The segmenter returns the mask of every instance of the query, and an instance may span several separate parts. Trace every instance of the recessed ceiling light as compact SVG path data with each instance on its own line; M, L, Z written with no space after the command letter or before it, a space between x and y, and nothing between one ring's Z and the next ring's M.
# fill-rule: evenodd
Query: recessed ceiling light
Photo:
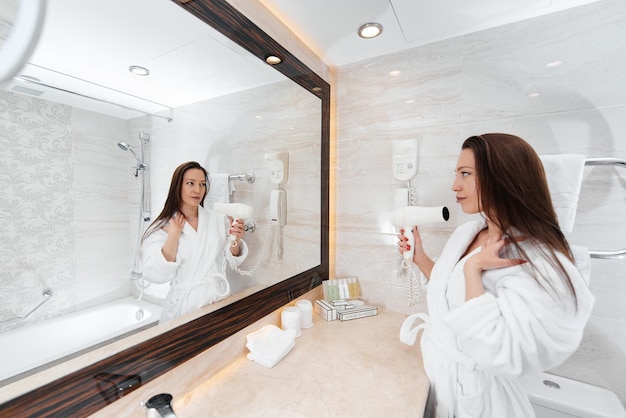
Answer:
M382 33L383 29L382 25L378 23L372 23L368 23L364 24L359 28L358 33L359 36L366 39L370 39L378 36Z
M129 69L130 72L136 75L141 76L146 76L150 74L150 72L147 68L139 66L130 66Z
M279 56L273 55L270 54L265 57L265 61L269 64L272 65L276 65L282 63L282 59Z

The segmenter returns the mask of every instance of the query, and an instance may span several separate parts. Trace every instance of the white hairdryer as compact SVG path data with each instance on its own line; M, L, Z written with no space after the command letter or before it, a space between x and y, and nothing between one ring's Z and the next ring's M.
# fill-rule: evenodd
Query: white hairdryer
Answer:
M253 208L248 205L240 203L220 203L218 202L213 204L213 210L233 218L233 226L237 219L250 219L253 215ZM231 245L236 245L236 237L232 234L230 235L231 241Z
M411 234L414 225L420 225L430 223L437 223L444 222L449 220L449 210L444 206L431 207L407 206L393 211L392 220L393 225L400 228L404 228L411 250L403 253L404 260L402 265L408 268L408 262L413 259L414 249L414 241L415 237Z

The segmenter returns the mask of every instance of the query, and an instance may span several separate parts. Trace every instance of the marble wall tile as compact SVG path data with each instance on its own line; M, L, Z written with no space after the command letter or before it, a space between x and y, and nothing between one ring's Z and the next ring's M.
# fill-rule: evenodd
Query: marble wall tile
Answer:
M417 204L423 206L447 205L452 211L449 223L430 227L423 237L427 251L435 258L452 230L470 217L459 212L451 190L452 174L462 140L473 134L488 132L509 132L527 139L540 154L580 153L590 157L612 156L626 158L626 85L624 75L626 71L626 4L613 0L605 0L588 5L337 68L336 87L337 134L336 149L336 276L359 276L367 300L387 308L408 313L427 309L424 303L408 307L404 281L397 277L398 269L395 231L390 222L394 190L407 184L393 178L391 166L394 139L416 139L418 144L418 172L412 183L416 188ZM614 390L626 405L626 378L616 370L623 370L626 345L621 331L626 312L622 299L626 266L624 261L593 260L591 284L597 303L579 351L555 372ZM574 231L568 235L571 243L598 250L626 248L626 219L624 215L624 169L589 166L585 171ZM558 60L563 62L554 68L545 65Z

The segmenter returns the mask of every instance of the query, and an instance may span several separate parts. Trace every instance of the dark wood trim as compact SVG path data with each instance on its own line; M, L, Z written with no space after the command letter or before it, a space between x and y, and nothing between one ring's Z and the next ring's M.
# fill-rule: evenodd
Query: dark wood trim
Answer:
M1 416L22 417L83 417L94 413L145 383L159 376L202 352L317 286L329 276L329 184L330 86L322 79L277 42L266 34L225 0L194 0L179 5L187 10L262 60L269 54L278 55L284 61L276 69L321 99L322 117L321 160L321 254L320 265L190 322L36 389L0 405Z

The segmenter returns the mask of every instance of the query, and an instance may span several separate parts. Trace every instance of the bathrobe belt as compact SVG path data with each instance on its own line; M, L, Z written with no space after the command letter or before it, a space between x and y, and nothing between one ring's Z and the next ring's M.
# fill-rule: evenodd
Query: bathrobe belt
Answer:
M426 341L434 347L438 353L442 354L445 358L451 361L463 366L471 371L476 367L476 363L468 356L454 347L454 348L442 343L435 331L429 323L429 315L422 313L416 313L408 317L404 320L400 330L400 341L405 344L410 345L414 345L418 334L420 330L425 330L422 338L426 338ZM422 323L414 327L413 326L417 319L421 319Z
M230 285L227 279L222 276L216 275L214 276L205 276L198 280L193 282L187 283L181 283L177 281L171 282L171 286L175 292L184 292L184 294L188 294L192 290L197 287L209 285L213 284L213 279L219 280L224 282L227 290L226 293L218 293L217 296L222 297L230 293Z

